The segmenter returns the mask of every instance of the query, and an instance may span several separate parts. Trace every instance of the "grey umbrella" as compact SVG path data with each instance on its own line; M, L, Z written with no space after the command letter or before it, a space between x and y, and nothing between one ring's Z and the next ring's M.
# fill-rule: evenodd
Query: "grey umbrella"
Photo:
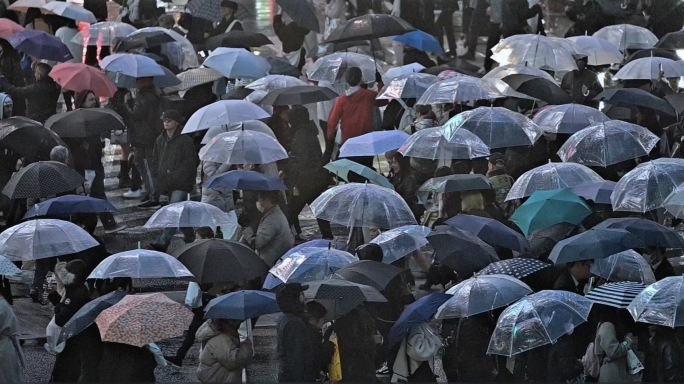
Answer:
M12 176L1 192L12 199L23 198L35 198L48 197L65 192L72 191L81 186L85 182L85 178L74 170L66 165L55 161L43 161L30 164L19 171Z
M54 219L37 219L24 222L11 227L0 234L0 253L11 260L34 260L76 253L100 245L97 241L84 230L78 226L66 221Z

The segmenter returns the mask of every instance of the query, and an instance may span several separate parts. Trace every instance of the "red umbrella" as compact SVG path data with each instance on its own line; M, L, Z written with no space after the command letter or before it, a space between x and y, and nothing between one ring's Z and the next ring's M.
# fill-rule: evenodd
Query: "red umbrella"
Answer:
M92 91L98 96L102 96L109 97L113 96L117 89L116 85L101 71L91 66L80 63L63 63L55 66L51 71L49 75L61 86L65 89L77 92L88 90Z
M2 18L0 21L0 38L6 39L10 36L17 32L21 32L24 28L18 24L13 21L8 19Z

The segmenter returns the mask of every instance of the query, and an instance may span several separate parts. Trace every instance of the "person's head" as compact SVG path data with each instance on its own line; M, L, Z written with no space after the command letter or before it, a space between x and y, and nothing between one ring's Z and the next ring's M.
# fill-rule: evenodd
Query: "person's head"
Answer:
M164 129L169 136L173 135L180 127L182 123L183 119L181 114L177 110L168 110L163 113L162 117L163 125Z
M56 161L61 163L66 164L68 160L69 152L67 148L63 146L59 145L52 148L50 154L50 160L52 161Z
M51 66L45 63L39 63L35 65L34 74L36 81L46 80L49 79L49 74L52 68Z
M100 106L99 101L97 97L93 92L89 90L85 90L78 93L76 95L74 103L75 108L99 108Z
M409 173L411 169L410 162L410 158L403 155L397 152L392 159L390 165L395 174L401 175L405 175Z
M207 226L202 226L204 227L200 227L195 230L195 234L198 239L210 239L214 238L214 233L213 229Z
M505 168L505 158L503 154L499 153L492 153L489 158L488 161L488 171L500 170L504 170Z
M367 243L359 246L355 249L355 253L359 260L368 260L373 261L382 262L384 256L382 248L377 244L371 243Z
M571 275L577 280L579 281L588 279L591 275L590 270L592 263L593 265L593 260L583 260L567 263L566 266Z
M432 111L432 106L428 104L429 105L417 105L415 106L416 116L418 118L427 116L427 115L432 113L433 117L435 115Z
M668 83L671 89L677 91L679 88L680 77L670 77L668 78L667 79Z
M136 88L139 90L147 89L153 87L154 83L153 84L154 78L152 77L139 77L141 78L136 78Z
M278 199L279 191L259 191L256 205L258 210L261 212L265 212L278 204Z
M0 115L0 119L5 119L11 117L13 113L13 101L11 97L6 93L0 93L0 103L2 103L2 114Z
M351 67L347 69L345 76L346 81L349 86L354 87L359 85L362 81L363 75L361 69L358 67Z
M433 176L434 178L441 177L449 176L453 174L453 173L450 167L446 166L441 166L436 169Z
M307 124L310 120L309 112L307 108L301 105L295 105L290 109L288 114L289 122L294 130L300 125Z
M308 287L307 285L303 285L299 283L285 283L279 287L276 293L276 302L282 311L286 313L301 313L304 309L304 292Z
M577 55L573 55L573 57L578 68L578 70L582 70L586 68L588 62L588 58L586 55L578 54Z
M484 210L484 200L482 194L478 191L462 191L461 194L461 210L466 213L475 210Z
M455 174L468 174L470 173L472 168L472 164L470 160L459 160L457 161L453 161L451 164L451 169L454 175Z
M274 106L273 108L273 112L272 116L277 117L286 122L290 121L289 120L289 114L290 110L289 106Z
M231 18L237 10L238 9L238 5L234 1L226 0L222 0L220 6L221 17L227 20Z
M391 165L391 163L395 155L398 153L397 150L390 150L386 152L385 153L384 155L387 162L387 163Z
M324 318L328 312L326 308L321 304L314 301L310 301L305 304L304 312L307 319L310 324L318 329L322 328L325 322Z
M168 14L163 14L158 18L158 22L159 26L163 28L170 29L174 27L175 23L175 21L172 15Z
M88 275L88 270L87 266L83 260L79 259L76 259L64 264L58 264L55 268L55 274L64 285L65 286L75 285L80 284L84 284Z

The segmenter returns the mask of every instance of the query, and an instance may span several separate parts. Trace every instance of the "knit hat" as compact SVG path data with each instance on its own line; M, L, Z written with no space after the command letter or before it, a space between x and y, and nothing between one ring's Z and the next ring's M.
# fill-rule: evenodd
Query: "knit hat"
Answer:
M55 273L65 286L85 283L86 279L88 275L87 265L80 259L75 259L65 264L63 268L55 268Z
M347 83L351 86L356 86L360 84L362 80L363 74L362 76L362 71L357 67L350 67L346 72L346 79Z
M169 119L178 122L179 124L182 123L183 119L182 115L176 110L171 109L166 111L162 114L162 119Z

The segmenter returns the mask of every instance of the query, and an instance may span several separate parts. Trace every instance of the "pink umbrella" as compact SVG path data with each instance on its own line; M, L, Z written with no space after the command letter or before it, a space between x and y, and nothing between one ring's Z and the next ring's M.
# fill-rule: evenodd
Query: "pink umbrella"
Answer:
M17 32L21 32L24 28L18 24L13 21L8 19L2 18L0 21L0 38L6 39L10 36Z
M77 92L88 90L92 91L98 96L102 96L109 97L113 96L117 89L116 85L101 71L91 66L80 63L63 63L55 66L48 75L53 78L59 85L65 89Z

